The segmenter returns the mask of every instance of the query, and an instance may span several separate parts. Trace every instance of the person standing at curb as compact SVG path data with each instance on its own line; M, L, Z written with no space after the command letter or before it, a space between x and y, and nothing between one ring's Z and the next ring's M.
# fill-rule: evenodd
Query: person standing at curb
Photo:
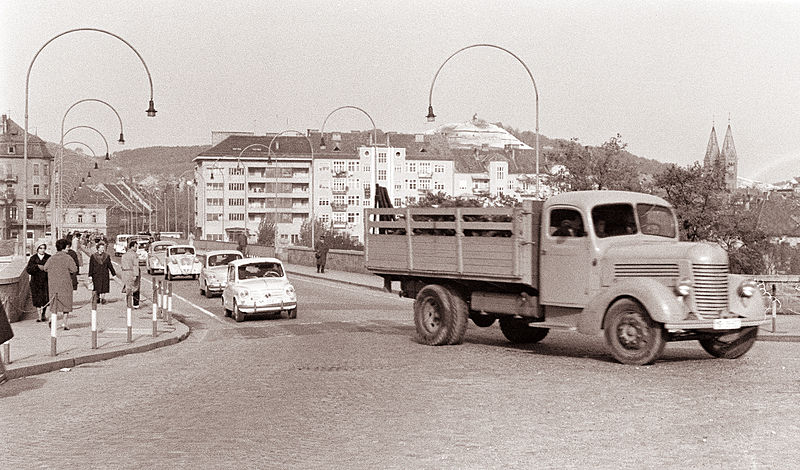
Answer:
M92 284L92 289L97 296L97 301L102 304L106 303L105 295L110 291L110 276L116 277L117 275L112 265L110 257L106 252L106 245L102 241L97 244L97 251L90 256L88 276L91 280Z
M0 344L3 344L13 338L14 334L7 317L5 309L1 301L0 303ZM4 360L8 358L3 358L0 361L0 385L8 381L4 364Z
M48 273L48 286L50 297L50 307L55 312L57 321L59 312L63 314L63 321L62 325L64 330L69 330L68 323L68 316L72 309L73 300L72 279L72 274L77 272L78 268L71 256L67 253L66 249L69 244L66 239L60 239L56 241L57 252L43 265L38 266L40 269Z
M80 268L82 264L81 262L80 255L75 251L70 234L66 239L68 243L66 250L75 263L77 267L78 271L75 273L71 273L71 276L73 291L76 291L78 286L78 274L80 274Z
M320 239L316 247L315 254L316 261L317 273L324 273L327 256L329 249L324 236L320 236Z
M49 300L48 281L48 274L40 269L39 266L43 265L49 260L50 256L46 251L46 243L40 243L37 247L36 252L30 257L25 271L30 275L30 288L33 305L37 308L37 322L41 322L46 321L46 311Z
M135 239L128 242L128 248L125 254L121 257L120 263L122 271L121 275L121 279L124 284L123 288L126 293L126 306L139 309L140 293L140 283L141 273L138 261L137 252L137 243Z

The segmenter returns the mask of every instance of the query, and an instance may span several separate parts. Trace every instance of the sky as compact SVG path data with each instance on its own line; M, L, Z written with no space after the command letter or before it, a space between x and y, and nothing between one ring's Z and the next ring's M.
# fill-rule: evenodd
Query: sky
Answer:
M447 1L218 1L0 0L0 111L24 125L26 76L29 66L29 130L50 141L59 142L63 119L66 130L81 124L97 128L106 138L110 151L141 147L210 144L212 130L264 133L321 128L328 113L341 106L358 106L366 112L381 130L420 133L442 124L467 121L474 115L522 130L535 130L538 92L540 134L553 138L577 138L585 145L598 145L619 133L635 155L684 166L703 159L713 122L721 145L729 121L739 157L739 176L772 183L800 175L800 1ZM356 110L341 110L330 116L324 131L372 129L369 118ZM106 145L97 132L80 128L67 135L103 154ZM426 122L429 92L437 70L452 53L472 44L490 44L504 48L476 47L459 52L442 67L431 95L437 122ZM120 123L112 109L94 101L69 106L82 99L102 99L119 113L127 143L117 144ZM157 118L147 118L150 71ZM50 38L75 28L96 28L115 34L130 44L102 32L80 31Z

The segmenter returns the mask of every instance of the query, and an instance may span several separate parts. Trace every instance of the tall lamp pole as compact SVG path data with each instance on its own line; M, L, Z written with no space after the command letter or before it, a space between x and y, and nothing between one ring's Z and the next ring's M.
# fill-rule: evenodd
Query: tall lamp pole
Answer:
M476 44L464 47L458 50L447 58L441 65L434 76L429 93L429 104L427 118L429 122L435 121L435 116L432 105L432 97L435 81L445 64L452 58L459 53L468 49L480 47L489 47L503 51L514 57L517 61L521 63L527 72L533 84L535 96L535 107L536 121L535 126L536 146L535 150L536 158L536 188L537 198L541 198L540 185L539 162L539 96L537 86L531 71L521 58L505 48L491 44Z
M146 111L147 117L155 117L156 113L154 106L152 78L145 62L137 50L129 43L118 35L101 29L93 28L78 28L65 31L51 38L41 46L34 56L29 66L26 74L25 93L24 130L23 175L24 185L23 198L24 214L23 218L21 242L22 246L22 255L26 254L27 244L27 211L28 189L28 173L27 169L28 151L29 100L29 86L30 74L34 63L38 56L46 46L56 39L67 34L80 31L91 31L98 32L109 35L121 41L129 47L137 56L141 61L145 69L148 79L150 87L150 97L148 109Z

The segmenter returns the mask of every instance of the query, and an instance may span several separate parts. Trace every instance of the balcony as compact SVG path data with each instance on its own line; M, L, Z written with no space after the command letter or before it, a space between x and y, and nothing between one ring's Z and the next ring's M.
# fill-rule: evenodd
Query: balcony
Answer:
M332 170L332 174L334 178L346 178L351 174L346 170Z
M343 203L331 203L330 206L333 211L338 212L345 212L347 208L347 205Z
M420 170L417 174L418 177L423 178L432 178L433 174L431 170Z
M5 174L4 177L4 181L7 183L17 183L18 181L18 177L17 175L9 174Z
M348 186L344 186L343 188L335 188L337 187L332 188L332 193L335 194L345 194L348 192L349 188Z
M348 226L347 222L335 221L332 222L332 227L335 229L346 229Z

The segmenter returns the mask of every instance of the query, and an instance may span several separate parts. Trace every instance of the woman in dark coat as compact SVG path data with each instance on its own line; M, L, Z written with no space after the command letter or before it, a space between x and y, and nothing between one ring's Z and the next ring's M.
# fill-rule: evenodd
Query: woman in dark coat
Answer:
M37 252L30 257L26 270L30 277L30 288L33 305L37 308L38 312L37 322L47 321L46 316L46 307L49 301L48 276L47 272L41 270L38 266L45 264L50 257L45 251L47 245L43 243L37 246Z
M110 279L109 272L112 276L116 276L116 273L111 262L111 258L105 251L106 247L105 243L101 242L97 244L97 251L90 256L88 276L92 281L94 292L98 295L98 302L105 303L103 296L109 292L110 284Z

